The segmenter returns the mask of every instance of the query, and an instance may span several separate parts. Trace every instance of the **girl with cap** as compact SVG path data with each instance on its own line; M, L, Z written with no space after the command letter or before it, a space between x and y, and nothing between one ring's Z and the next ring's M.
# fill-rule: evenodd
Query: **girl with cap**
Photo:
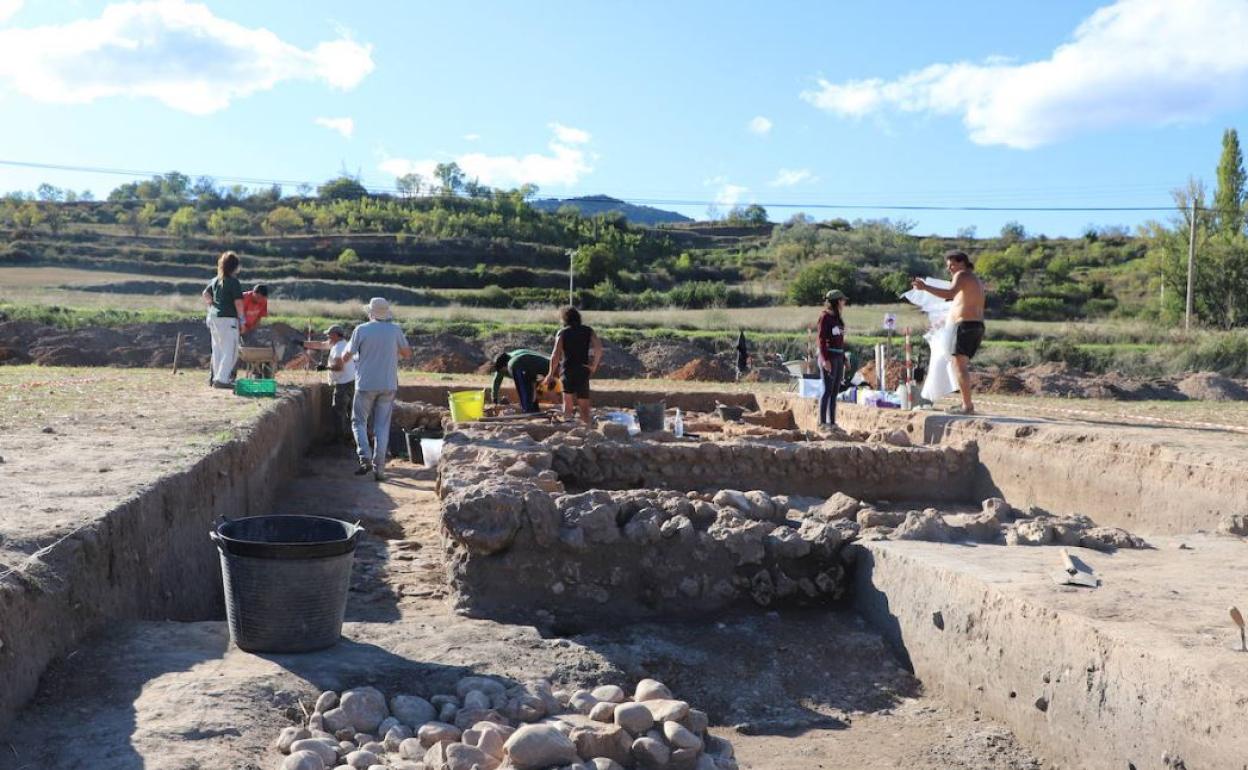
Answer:
M820 400L819 423L821 427L830 427L835 425L836 400L843 379L846 360L844 348L845 326L842 313L849 300L843 292L834 289L825 294L825 307L818 320L818 361L822 378L823 392Z

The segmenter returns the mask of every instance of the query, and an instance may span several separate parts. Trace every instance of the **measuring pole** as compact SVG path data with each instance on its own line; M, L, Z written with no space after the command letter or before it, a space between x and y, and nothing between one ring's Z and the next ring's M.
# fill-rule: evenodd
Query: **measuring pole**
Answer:
M1189 247L1187 267L1186 303L1185 314L1185 331L1190 331L1190 327L1193 308L1194 261L1196 230L1196 224L1197 208L1195 202L1191 203L1189 238Z

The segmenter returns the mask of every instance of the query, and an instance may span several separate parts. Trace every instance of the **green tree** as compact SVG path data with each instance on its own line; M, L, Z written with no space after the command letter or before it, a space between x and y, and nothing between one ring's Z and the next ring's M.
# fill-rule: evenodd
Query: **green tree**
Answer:
M43 211L33 202L27 202L15 211L13 215L14 226L19 230L24 231L31 231L43 223L44 217Z
M607 280L618 281L619 272L622 268L622 261L619 254L605 242L580 246L575 252L572 261L577 282L581 286L593 286Z
M336 215L330 210L326 208L321 208L316 211L312 221L313 226L317 231L323 235L327 234L337 226L338 222Z
M199 218L193 206L182 206L170 218L168 225L169 232L182 240L187 240L193 236L199 225Z
M1214 196L1214 201L1216 229L1227 236L1243 232L1245 221L1245 185L1246 179L1242 154L1236 129L1231 128L1224 131L1222 142L1222 151L1217 170L1217 185Z
M65 191L48 183L43 183L38 186L36 193L37 199L43 202L59 202L64 200Z
M214 211L208 221L208 230L215 236L222 239L231 235L244 235L250 233L253 225L250 214L245 210L237 206L233 206L228 208Z
M266 233L273 233L282 237L303 229L305 225L303 217L291 207L279 206L270 211L263 220L262 226Z
M421 174L415 173L408 173L396 178L396 187L403 196L407 198L414 198L419 196L424 184L424 180Z
M44 214L44 221L52 235L58 235L62 230L66 221L64 210L59 203L47 203L42 206Z
M823 303L825 294L831 289L840 289L852 298L857 272L853 265L843 260L826 259L808 265L800 270L788 287L788 295L793 304L802 305L817 305Z
M140 207L136 206L128 207L120 220L131 232L136 237L144 234L149 228L157 213L156 203L148 202Z
M1026 239L1027 235L1026 231L1023 225L1016 221L1010 221L1003 225L1000 231L1000 235L1001 239L1009 243L1015 243Z
M359 263L360 259L356 251L352 248L345 248L339 255L337 259L338 264L344 267L348 267Z
M327 200L358 200L368 196L368 192L358 179L345 175L329 180L317 188L318 197Z
M456 162L438 163L434 170L434 175L440 180L440 193L445 196L452 196L461 190L464 184L464 173Z

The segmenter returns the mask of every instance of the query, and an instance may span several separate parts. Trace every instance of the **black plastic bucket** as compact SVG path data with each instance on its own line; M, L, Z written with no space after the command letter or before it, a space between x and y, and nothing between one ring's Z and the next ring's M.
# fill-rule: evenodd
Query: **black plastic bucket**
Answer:
M665 401L654 403L639 403L635 405L636 414L639 427L642 432L655 432L664 430L664 417L666 409Z
M232 640L241 649L251 652L306 652L333 646L340 638L356 544L361 526L325 517L286 515L252 517L222 521L210 535L220 552L228 622Z

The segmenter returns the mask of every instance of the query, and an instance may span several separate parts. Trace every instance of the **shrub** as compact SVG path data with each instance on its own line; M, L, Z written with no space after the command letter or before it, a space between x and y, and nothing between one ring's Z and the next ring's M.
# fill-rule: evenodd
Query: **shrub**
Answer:
M788 294L791 301L798 305L818 305L824 301L824 295L831 289L838 288L850 295L855 282L856 272L854 267L845 261L829 259L808 265L800 271L788 288Z
M359 263L360 259L356 251L352 248L345 248L339 255L337 259L338 264L342 266L351 266Z
M1028 297L1017 300L1011 308L1014 315L1027 320L1038 320L1051 321L1062 320L1068 317L1066 305L1059 299L1051 297Z

